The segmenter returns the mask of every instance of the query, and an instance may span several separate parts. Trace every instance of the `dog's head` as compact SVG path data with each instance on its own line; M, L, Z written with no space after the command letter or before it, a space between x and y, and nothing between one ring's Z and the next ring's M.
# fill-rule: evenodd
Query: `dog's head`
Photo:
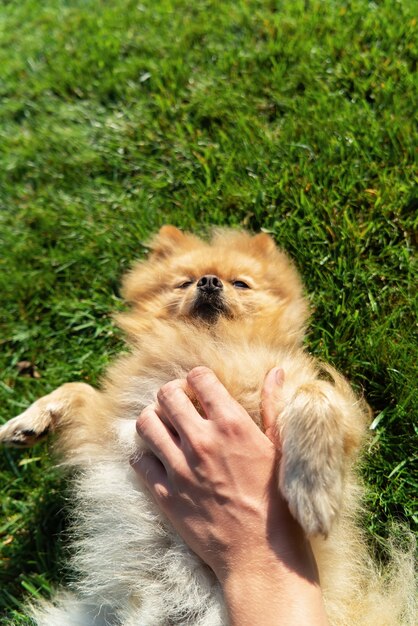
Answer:
M306 305L302 295L302 286L297 272L287 255L276 247L272 238L264 233L253 236L245 232L230 230L215 230L210 241L206 242L190 234L184 233L172 226L164 226L150 243L151 254L147 260L136 265L124 280L123 294L127 301L133 304L133 309L129 315L130 320L142 318L176 321L212 329L226 328L235 322L240 322L241 326L256 328L261 340L263 332L270 333L280 325L280 334L298 335L299 340L306 318ZM121 323L130 331L129 324Z

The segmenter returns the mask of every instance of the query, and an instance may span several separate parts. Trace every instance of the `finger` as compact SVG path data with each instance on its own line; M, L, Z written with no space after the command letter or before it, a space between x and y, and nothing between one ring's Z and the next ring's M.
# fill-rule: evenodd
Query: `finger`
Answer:
M191 370L187 376L187 382L195 393L198 400L208 420L216 420L221 418L225 419L233 416L238 413L242 416L243 410L241 406L236 402L218 379L212 370L203 366L199 366Z
M166 420L181 438L188 438L188 434L191 430L195 431L198 426L202 421L202 417L198 412L187 394L188 386L186 380L182 379L176 379L166 384L158 391L157 398L156 412L164 422Z
M164 412L157 400L154 406L155 410L155 411L158 416L162 422L166 427L174 436L178 438L179 437L178 433Z
M170 494L170 488L167 473L162 463L154 456L150 454L144 454L136 460L131 465L141 480L154 497L156 501L163 498L167 498Z
M163 463L166 468L172 467L174 463L177 463L180 451L179 446L179 439L161 420L156 411L154 405L150 405L142 411L136 422L136 430L139 435L149 447L158 459Z
M282 401L281 394L284 381L284 371L280 368L276 367L269 371L265 379L262 390L261 399L263 422L266 434L273 443L277 446L278 442L277 421L282 405Z

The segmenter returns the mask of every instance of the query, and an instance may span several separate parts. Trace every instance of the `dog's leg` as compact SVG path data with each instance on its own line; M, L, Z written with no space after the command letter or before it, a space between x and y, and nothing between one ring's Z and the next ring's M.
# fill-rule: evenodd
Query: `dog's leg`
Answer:
M279 473L279 482L281 491L288 503L291 512L309 536L320 535L327 536L340 507L343 490L344 475L349 465L349 459L353 451L359 447L364 430L364 411L345 380L331 369L326 367L333 382L317 379L298 387L279 417L279 429L282 456Z
M62 429L71 429L77 421L77 426L85 425L89 412L99 410L102 394L86 383L68 383L61 386L48 395L37 400L27 409L22 413L9 421L0 428L0 443L6 445L14 447L30 447L44 438L50 433Z

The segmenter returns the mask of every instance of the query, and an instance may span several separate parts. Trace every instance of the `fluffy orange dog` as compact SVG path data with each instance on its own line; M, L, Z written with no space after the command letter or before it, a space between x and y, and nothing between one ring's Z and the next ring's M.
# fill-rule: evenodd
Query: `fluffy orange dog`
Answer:
M364 436L367 413L346 382L332 367L318 363L301 348L308 311L301 283L293 264L266 233L254 236L236 231L216 231L209 243L166 225L152 241L150 259L135 266L124 281L124 296L133 307L118 320L131 339L131 351L111 368L100 391L82 383L65 384L0 428L0 442L27 447L54 430L57 450L66 465L78 467L74 481L74 565L78 581L69 592L58 594L54 602L30 609L38 626L175 626L224 626L227 622L220 589L210 570L189 550L159 514L148 495L140 489L128 461L142 449L135 432L135 420L144 407L155 400L156 391L167 382L202 364L211 368L230 392L260 425L260 392L266 372L278 365L286 371L282 406L278 411L277 426L283 446L277 484L312 543L331 625L352 626L391 626L414 623L408 607L410 567L406 562L397 565L396 576L381 576L372 565L355 522L360 493L352 467Z

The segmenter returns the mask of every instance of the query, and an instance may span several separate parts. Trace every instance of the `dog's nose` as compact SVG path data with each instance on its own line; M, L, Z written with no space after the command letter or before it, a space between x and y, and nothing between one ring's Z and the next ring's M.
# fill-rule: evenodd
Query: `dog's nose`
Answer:
M221 280L215 275L203 275L197 283L197 288L204 292L211 293L218 292L223 289L223 285Z

